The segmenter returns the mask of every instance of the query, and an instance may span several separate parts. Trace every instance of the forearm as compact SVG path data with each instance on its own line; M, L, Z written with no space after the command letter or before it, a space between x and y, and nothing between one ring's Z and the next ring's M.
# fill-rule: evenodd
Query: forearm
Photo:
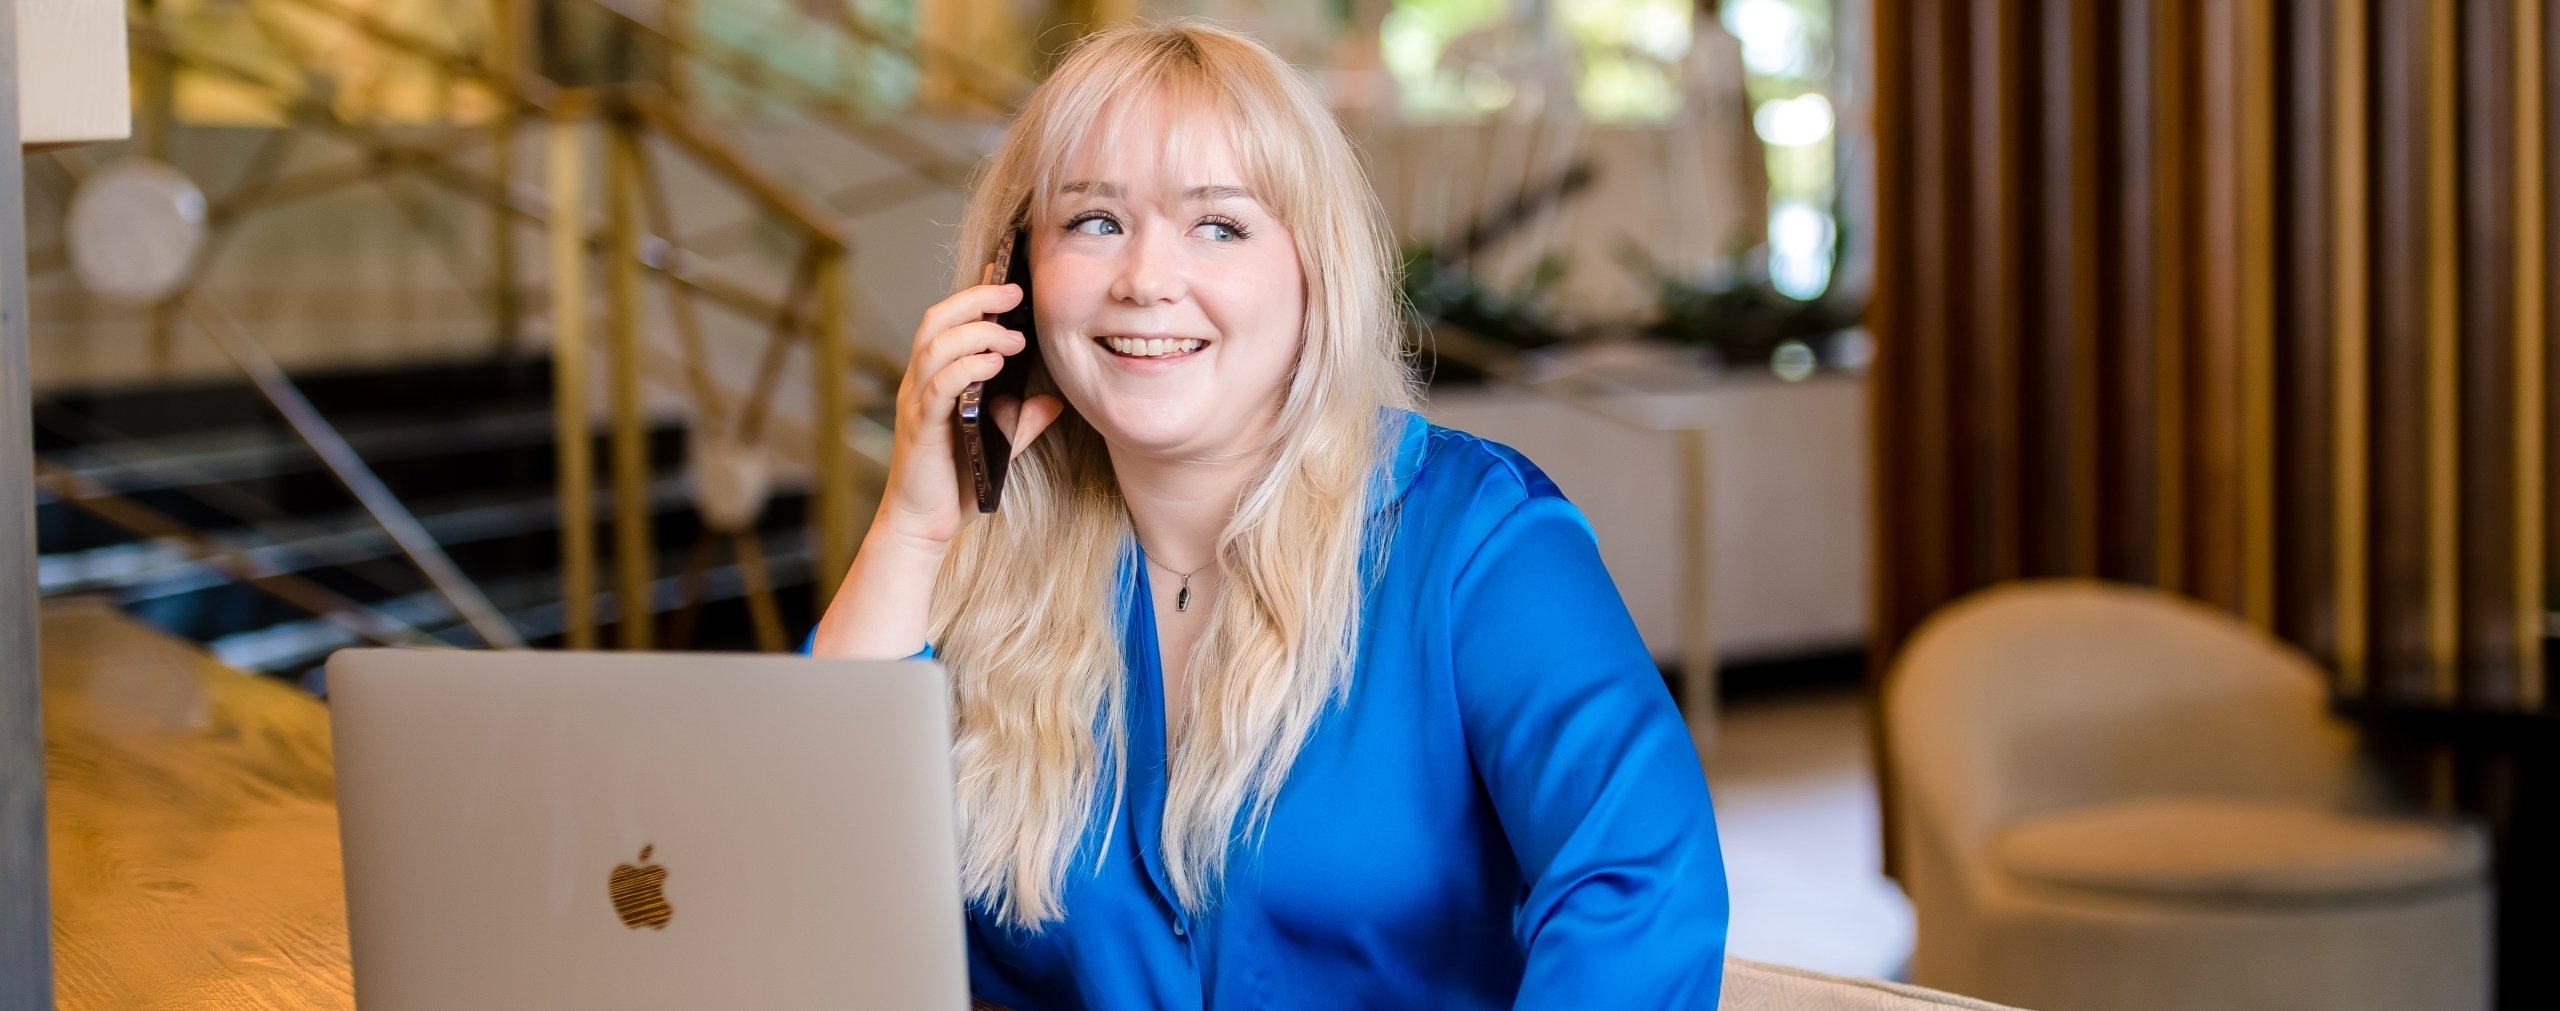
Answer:
M812 655L858 659L902 659L922 649L928 632L930 602L947 547L919 543L875 521L816 631Z

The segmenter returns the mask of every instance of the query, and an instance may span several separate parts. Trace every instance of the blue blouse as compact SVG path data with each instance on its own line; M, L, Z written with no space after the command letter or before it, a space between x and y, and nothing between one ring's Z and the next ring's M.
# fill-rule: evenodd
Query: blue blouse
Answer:
M1215 907L1195 919L1175 905L1159 841L1166 787L1161 669L1146 569L1124 548L1121 595L1128 682L1129 778L1116 827L1098 815L1064 888L1065 919L1034 932L1008 928L978 908L968 912L971 986L976 995L1016 1010L1260 1008L1714 1008L1719 994L1729 903L1708 790L1689 734L1605 568L1586 520L1541 472L1513 449L1405 414L1392 474L1398 518L1364 611L1358 658L1346 701L1320 721L1291 769L1260 843L1237 852Z

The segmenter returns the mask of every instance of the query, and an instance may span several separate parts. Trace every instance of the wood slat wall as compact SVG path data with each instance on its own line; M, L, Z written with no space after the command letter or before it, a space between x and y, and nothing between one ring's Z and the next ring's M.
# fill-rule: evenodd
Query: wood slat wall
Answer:
M1879 659L1934 609L1987 584L2018 577L2089 576L2159 585L2219 605L2302 646L2336 670L2343 695L2393 703L2515 709L2552 705L2542 644L2560 548L2549 485L2560 464L2553 391L2560 380L2549 289L2560 284L2552 253L2556 0L1916 0L1875 6L1880 213L1874 393Z

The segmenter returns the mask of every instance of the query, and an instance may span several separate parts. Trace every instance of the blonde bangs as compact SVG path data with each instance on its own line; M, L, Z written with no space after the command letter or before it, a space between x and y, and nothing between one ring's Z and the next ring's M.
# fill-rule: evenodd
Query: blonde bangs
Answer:
M1027 200L1030 218L1045 221L1057 216L1051 208L1070 168L1100 152L1119 150L1131 136L1142 136L1157 154L1158 202L1167 207L1180 206L1185 186L1216 182L1239 182L1285 224L1294 229L1312 201L1289 164L1288 147L1290 109L1273 107L1268 95L1237 89L1207 66L1180 52L1156 52L1114 78L1112 89L1066 96L1043 123L1026 154L1037 169ZM1210 180L1199 166L1212 133L1234 152L1241 180Z

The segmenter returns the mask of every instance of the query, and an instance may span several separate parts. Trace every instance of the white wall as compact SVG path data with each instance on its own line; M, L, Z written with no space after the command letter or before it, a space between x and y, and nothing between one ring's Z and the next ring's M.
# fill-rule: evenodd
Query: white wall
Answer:
M1867 633L1869 545L1864 380L1856 376L1828 375L1792 385L1764 377L1735 377L1680 391L1621 398L1619 412L1694 419L1709 431L1706 514L1708 579L1707 620L1719 662L1855 647ZM1428 411L1435 421L1513 446L1537 464L1590 518L1606 562L1656 658L1675 659L1679 654L1682 515L1679 504L1679 445L1674 434L1637 430L1545 395L1499 390L1435 390Z

